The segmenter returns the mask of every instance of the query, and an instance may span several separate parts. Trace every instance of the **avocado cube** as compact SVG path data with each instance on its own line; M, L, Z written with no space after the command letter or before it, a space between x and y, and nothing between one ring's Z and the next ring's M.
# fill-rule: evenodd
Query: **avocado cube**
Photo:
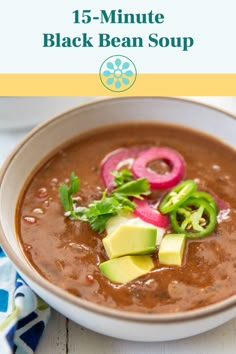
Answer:
M99 267L102 273L109 279L113 282L120 283L125 283L133 280L149 272L154 266L153 261L151 256L146 255L142 256L125 256L118 258L112 259L101 263Z
M133 225L123 224L111 234L105 237L102 241L107 254L110 259L120 257L125 255L140 254L149 254L155 252L157 233L157 229L150 227L139 226Z
M182 264L183 255L185 247L186 238L185 234L167 234L162 240L159 250L159 261L161 264L170 265L174 265L181 266Z
M107 222L105 228L108 235L117 229L118 229L120 225L125 224L134 219L134 215L131 213L123 212L115 216L110 218Z

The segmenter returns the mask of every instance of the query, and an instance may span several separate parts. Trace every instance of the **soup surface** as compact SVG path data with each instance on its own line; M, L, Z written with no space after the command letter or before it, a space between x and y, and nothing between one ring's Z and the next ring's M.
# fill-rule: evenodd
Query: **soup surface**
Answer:
M189 310L217 302L236 293L236 156L235 151L213 138L195 131L181 127L163 124L144 123L136 124L117 125L92 131L83 135L60 150L37 171L27 186L18 206L16 216L19 239L28 260L39 273L51 282L73 294L84 299L113 308L131 311L151 313L169 313ZM58 191L59 186L67 180L73 170L81 181L80 204L85 206L95 199L100 199L105 188L100 177L100 165L103 158L113 150L123 147L137 147L146 148L154 146L162 146L177 150L184 158L186 165L185 179L194 179L198 184L198 189L213 193L224 202L225 208L219 214L217 228L208 236L201 239L188 239L187 242L182 266L163 266L155 258L155 268L149 273L130 282L122 284L114 283L105 277L99 269L99 264L108 259L101 240L105 234L100 235L92 230L88 223L76 220L71 220L65 217ZM163 192L154 191L149 198L156 200L162 198ZM152 169L156 168L154 163Z

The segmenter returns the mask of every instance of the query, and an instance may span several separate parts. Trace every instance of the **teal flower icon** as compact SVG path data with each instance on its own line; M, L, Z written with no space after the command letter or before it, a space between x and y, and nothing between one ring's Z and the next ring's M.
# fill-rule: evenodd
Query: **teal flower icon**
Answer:
M124 56L113 56L106 59L103 63L100 69L100 77L101 81L106 88L112 91L119 92L125 91L129 89L134 83L137 75L136 68L132 61L128 58Z

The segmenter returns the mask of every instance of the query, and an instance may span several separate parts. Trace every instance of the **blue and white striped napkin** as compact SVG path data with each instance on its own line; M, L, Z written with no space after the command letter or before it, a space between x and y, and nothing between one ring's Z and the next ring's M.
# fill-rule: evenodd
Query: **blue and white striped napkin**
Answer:
M0 354L10 354L14 353L19 354L32 354L35 350L49 318L50 312L50 308L38 297L34 293L17 273L13 266L0 247Z

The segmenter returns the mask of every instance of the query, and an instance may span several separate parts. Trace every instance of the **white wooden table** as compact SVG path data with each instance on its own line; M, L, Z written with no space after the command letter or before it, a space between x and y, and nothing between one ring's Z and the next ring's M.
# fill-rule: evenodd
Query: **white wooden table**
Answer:
M37 354L155 354L200 354L232 354L236 353L236 319L229 322L216 329L197 336L181 340L169 342L149 343L139 343L120 340L108 337L95 333L80 326L67 319L52 309L52 314L45 332L37 350ZM6 156L16 144L26 134L26 130L18 130L14 131L4 131L0 132L0 163L2 163ZM203 101L215 104L216 106L224 108L229 111L236 113L236 98L218 98L214 97L201 99Z

